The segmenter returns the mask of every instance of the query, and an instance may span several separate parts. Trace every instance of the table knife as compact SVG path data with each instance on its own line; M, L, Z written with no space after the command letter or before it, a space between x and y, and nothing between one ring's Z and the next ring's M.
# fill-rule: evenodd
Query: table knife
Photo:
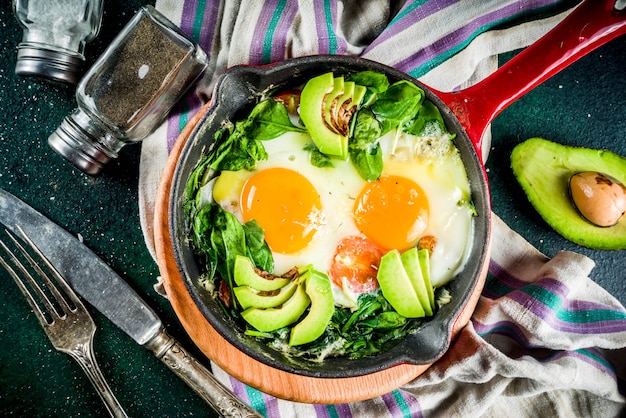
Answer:
M13 195L0 188L0 222L13 233L18 233L18 225L25 232L73 288L78 293L94 307L137 342L152 352L176 374L192 388L222 416L231 417L261 417L261 415L240 400L216 379L214 375L185 350L177 341L168 334L158 316L140 296L109 266L77 238Z

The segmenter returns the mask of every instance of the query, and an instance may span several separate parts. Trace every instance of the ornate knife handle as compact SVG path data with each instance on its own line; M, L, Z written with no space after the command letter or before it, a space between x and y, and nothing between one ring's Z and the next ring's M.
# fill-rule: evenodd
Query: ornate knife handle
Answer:
M263 417L259 413L247 405L238 398L227 388L218 381L213 374L202 365L192 356L173 338L162 327L156 336L146 343L145 347L151 351L175 373L193 389L222 416L235 418L254 417Z

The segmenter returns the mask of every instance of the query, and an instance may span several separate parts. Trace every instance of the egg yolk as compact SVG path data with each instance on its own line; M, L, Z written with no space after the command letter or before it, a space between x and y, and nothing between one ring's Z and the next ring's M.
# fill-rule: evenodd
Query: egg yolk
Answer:
M381 176L378 180L368 183L357 197L353 211L356 225L368 238L383 248L403 250L413 246L425 229L428 223L429 210L427 197L419 185L410 179L399 176Z
M248 179L244 184L240 196L241 208L244 221L256 220L265 232L265 239L272 251L284 254L294 254L307 247L315 234L323 222L323 214L319 195L311 183L302 175L292 170L281 168L272 168L260 171Z

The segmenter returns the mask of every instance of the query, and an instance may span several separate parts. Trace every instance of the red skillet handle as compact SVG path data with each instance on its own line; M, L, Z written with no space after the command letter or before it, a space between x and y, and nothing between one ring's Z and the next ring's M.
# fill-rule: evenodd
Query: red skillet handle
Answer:
M478 153L482 157L482 136L487 127L500 112L517 99L570 64L602 45L626 32L626 12L613 9L615 0L585 0L560 23L536 42L517 55L491 75L475 85L461 91L448 93L434 91L450 108L457 117L475 146Z

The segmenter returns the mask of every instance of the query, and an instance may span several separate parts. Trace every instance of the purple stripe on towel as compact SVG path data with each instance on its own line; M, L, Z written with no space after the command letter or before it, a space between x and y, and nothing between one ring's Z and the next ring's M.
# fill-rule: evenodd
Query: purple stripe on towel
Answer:
M190 34L193 30L195 21L198 2L194 0L186 0L183 5L180 28L186 33Z
M444 1L427 1L423 4L406 13L402 17L397 20L394 19L388 27L384 30L380 36L365 49L364 53L366 53L370 50L390 39L409 28L418 22L435 13L450 6L459 0L446 0ZM404 10L412 6L412 2L402 8L398 15L403 15Z
M249 60L249 64L256 65L263 64L263 53L265 36L277 6L279 0L267 0L262 9L255 27L251 42Z
M315 411L315 416L318 418L330 418L330 415L326 405L320 404L313 404L313 407Z
M219 11L219 5L217 2L209 1L205 6L202 25L199 38L198 43L208 55L211 53L213 46L213 42Z
M621 332L626 332L626 319L607 318L603 320L590 317L594 313L600 317L600 311L607 311L618 317L626 312L604 304L590 301L567 299L571 291L567 285L553 278L543 278L535 282L525 282L513 276L492 260L490 264L489 272L505 286L514 289L505 295L495 295L485 288L483 295L490 298L505 297L514 301L538 317L552 328L564 332L583 334L601 334ZM538 299L534 297L531 290L538 287L545 290L558 297L561 304L556 311ZM590 316L588 321L571 322L560 319L556 314L559 312L583 314L588 311Z
M280 412L278 400L277 398L262 392L262 396L265 406L265 412L267 417L280 417Z
M293 2L287 0L282 14L276 27L273 38L274 41L271 54L271 58L272 62L276 62L288 58L287 41L292 24L298 11L297 5Z
M423 418L421 407L418 401L414 395L409 392L405 391L406 390L398 389L404 399L411 412L412 418Z
M180 126L179 122L180 118L178 115L174 115L169 118L167 124L167 129L166 138L168 154L170 153L176 141L176 140L180 133Z
M494 335L499 335L512 338L524 349L526 350L528 355L541 362L553 362L559 359L568 357L585 362L616 380L616 375L615 371L606 360L602 352L595 348L589 348L582 350L554 350L533 344L531 344L526 336L516 323L509 321L501 321L491 324L483 324L473 319L472 324L477 333L486 339L489 334ZM522 357L518 352L517 357ZM590 353L586 356L584 352ZM544 351L535 351L539 349Z
M381 398L385 404L390 413L392 417L402 417L403 415L402 411L394 397L393 393L388 393L383 395L382 394Z
M245 402L249 404L250 401L248 397L245 385L241 382L233 377L229 375L229 379L231 384L233 393L240 399Z
M501 266L491 259L489 268L489 272L503 284L508 287L515 289L520 289L529 285L539 285L563 299L563 308L572 311L595 310L609 310L618 312L620 311L611 306L592 301L574 300L567 299L571 291L568 286L564 283L553 278L546 277L536 282L527 282L517 278L505 270L502 266Z
M451 50L466 42L481 28L487 25L532 9L552 3L554 1L547 1L538 0L527 2L517 2L476 18L465 25L439 39L431 45L421 50L415 52L410 56L394 64L395 68L407 72L441 55L443 51Z

